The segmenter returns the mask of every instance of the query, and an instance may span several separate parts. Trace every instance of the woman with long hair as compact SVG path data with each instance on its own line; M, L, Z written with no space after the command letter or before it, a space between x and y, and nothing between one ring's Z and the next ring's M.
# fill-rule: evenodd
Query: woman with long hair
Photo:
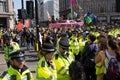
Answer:
M98 46L99 50L96 54L95 57L96 71L96 76L97 76L96 80L103 80L104 73L105 69L105 63L104 62L106 57L105 56L105 52L107 49L107 41L106 37L99 37L98 40Z
M120 80L120 77L115 74L117 73L118 71L114 73L113 73L114 71L116 71L116 67L115 70L113 70L113 72L110 70L112 73L111 73L108 71L111 68L110 66L111 66L110 63L112 62L114 66L114 64L117 66L118 69L119 69L119 75L120 75L120 51L115 37L115 38L114 37L110 35L108 36L107 47L109 48L106 50L105 68L107 68L105 69L105 74L106 76L105 76L105 80ZM108 74L113 74L108 76ZM112 65L113 69L115 68ZM117 63L116 65L115 63ZM119 79L118 78L119 77Z

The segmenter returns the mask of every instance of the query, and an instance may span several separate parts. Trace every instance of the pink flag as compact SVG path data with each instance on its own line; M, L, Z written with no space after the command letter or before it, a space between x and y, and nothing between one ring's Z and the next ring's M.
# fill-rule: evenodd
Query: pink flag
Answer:
M28 20L24 20L24 23L27 28L31 27L30 26L30 21Z
M72 7L74 5L75 1L76 0L71 0Z

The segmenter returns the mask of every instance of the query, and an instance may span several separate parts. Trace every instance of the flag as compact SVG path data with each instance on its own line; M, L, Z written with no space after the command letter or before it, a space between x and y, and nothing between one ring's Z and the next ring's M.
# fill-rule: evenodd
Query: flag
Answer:
M26 28L29 28L30 26L30 21L28 20L24 20L24 24Z
M89 17L91 18L94 25L96 25L97 21L97 17L93 14L92 13Z
M22 22L18 22L17 25L17 30L22 30Z
M47 16L49 21L53 20L52 19L48 11L47 12Z
M92 22L95 26L97 22L97 20L96 18L98 18L93 14L89 12L87 12L84 17L85 17L85 22L88 24Z
M72 7L75 3L75 0L71 0Z
M89 12L88 11L87 16L89 16L91 18L94 25L97 23L97 20L95 15Z
M92 14L89 12L87 12L87 16L90 16Z
M88 15L86 18L86 23L89 24L93 21L92 20Z

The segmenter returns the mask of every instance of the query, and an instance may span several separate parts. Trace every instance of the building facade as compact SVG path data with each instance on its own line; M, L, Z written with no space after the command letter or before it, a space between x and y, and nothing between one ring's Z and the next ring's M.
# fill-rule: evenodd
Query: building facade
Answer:
M70 0L59 0L59 6L60 4L59 9L60 18L61 17L63 17L63 19L67 19L68 18L68 14L71 13L71 5Z
M38 12L39 18L39 22L46 21L48 21L48 16L52 16L50 17L54 16L54 19L59 18L59 0L39 0L38 5Z
M74 12L78 13L79 16L83 16L85 13L90 12L96 15L99 22L104 22L108 23L113 21L115 22L119 21L120 23L120 16L119 12L116 11L116 7L118 2L117 1L119 0L75 0L75 4L74 4L71 9L70 5L71 6L71 0L59 0L60 2L60 16L64 16L64 14L68 15L66 13L68 9L65 8L68 7L70 9L69 12L71 11L72 8L72 13L74 16ZM69 2L69 6L67 6L67 5ZM120 3L120 1L119 3L118 6ZM65 5L61 5L64 4L65 4Z
M14 16L14 11L13 4L13 0L0 0L0 27L3 28L12 28L13 29L15 25Z

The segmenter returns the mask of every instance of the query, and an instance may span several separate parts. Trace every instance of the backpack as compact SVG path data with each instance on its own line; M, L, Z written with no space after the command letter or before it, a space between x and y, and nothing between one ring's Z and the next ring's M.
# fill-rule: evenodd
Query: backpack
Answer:
M113 58L111 58L108 64L108 68L107 71L105 75L106 75L106 79L109 80L120 80L120 75L119 68L118 64L119 66L117 59Z
M95 67L94 58L95 58L95 54L97 51L97 47L96 43L87 43L84 48L82 52L82 61L84 65L84 66L89 67Z

